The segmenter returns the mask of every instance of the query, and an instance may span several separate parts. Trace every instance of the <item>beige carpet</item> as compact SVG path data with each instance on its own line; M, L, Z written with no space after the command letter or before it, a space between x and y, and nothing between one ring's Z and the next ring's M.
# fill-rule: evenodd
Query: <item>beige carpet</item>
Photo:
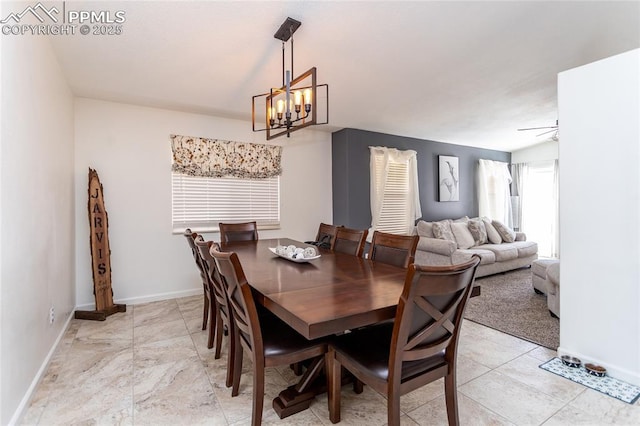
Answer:
M498 330L527 340L554 350L559 346L559 320L551 317L548 310L545 295L539 295L534 292L531 281L531 270L527 268L477 279L476 283L481 286L481 295L470 299L466 309L465 318Z

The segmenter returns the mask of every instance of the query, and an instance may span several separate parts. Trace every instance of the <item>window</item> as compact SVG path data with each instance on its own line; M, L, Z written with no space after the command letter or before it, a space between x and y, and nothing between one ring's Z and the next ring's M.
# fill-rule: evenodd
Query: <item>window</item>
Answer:
M415 151L402 151L380 147L371 147L371 199L372 221L371 237L374 230L396 234L411 234L416 220L421 214L418 191L416 156Z
M557 216L558 212L557 185L557 164L553 161L528 163L527 172L524 177L522 196L522 229L527 235L527 239L538 243L538 254L543 257L558 257L558 247Z
M228 141L180 135L170 135L173 158L172 167L172 226L174 232L183 232L185 228L190 228L194 231L218 231L220 222L241 222L256 221L259 229L273 229L279 227L280 217L280 200L279 177L282 173L281 164L282 147L278 146Z
M172 224L174 232L181 232L186 228L190 228L195 231L213 231L218 230L218 222L242 222L255 220L261 229L271 229L279 227L280 214L279 176L262 179L249 179L233 177L214 178L210 177L190 176L176 173L172 173Z

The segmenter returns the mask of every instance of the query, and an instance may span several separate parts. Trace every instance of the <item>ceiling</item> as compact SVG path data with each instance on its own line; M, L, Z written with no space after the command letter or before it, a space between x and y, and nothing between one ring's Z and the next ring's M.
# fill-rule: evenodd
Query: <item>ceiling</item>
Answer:
M640 47L640 2L567 2L446 2L442 1L404 2L387 1L331 2L300 1L290 2L196 2L192 1L134 2L66 2L66 9L126 11L122 35L52 36L53 46L74 95L242 119L251 120L251 97L281 84L281 42L272 36L288 16L303 22L295 34L295 74L316 65L320 83L330 84L330 124L315 128L331 131L347 127L510 152L546 140L535 131L517 132L517 128L553 125L558 117L556 80L559 72Z

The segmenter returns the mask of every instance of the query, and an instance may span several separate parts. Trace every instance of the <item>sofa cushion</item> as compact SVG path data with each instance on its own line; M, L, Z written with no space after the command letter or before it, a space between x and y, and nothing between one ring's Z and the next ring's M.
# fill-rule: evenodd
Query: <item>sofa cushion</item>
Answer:
M468 223L469 219L470 220L468 216L463 216L463 217L450 221L453 223Z
M417 233L420 237L424 237L435 238L432 227L434 223L421 220L417 222L416 230L417 228Z
M458 247L460 249L467 249L473 247L475 243L474 239L466 223L462 222L455 222L451 224L451 229Z
M539 277L546 278L547 269L552 263L560 262L556 259L538 259L532 262L531 269L532 274L536 275Z
M506 243L502 244L486 244L482 246L479 246L479 248L489 250L495 254L496 260L498 262L506 261L516 259L518 258L518 248L512 243Z
M451 225L449 221L442 221L438 222L434 222L432 227L435 238L451 241L455 242L455 238L451 230Z
M439 254L445 256L451 256L457 249L457 244L453 241L443 240L434 238L424 237L420 237L418 243L417 250Z
M502 242L502 238L498 232L492 224L491 220L483 217L482 220L485 226L487 233L488 238L488 242L492 243L493 244L499 244Z
M512 244L518 249L518 258L522 258L534 255L536 255L538 251L538 247L536 242L528 241L517 241Z
M492 251L478 248L476 247L469 249L460 249L455 252L452 257L452 264L464 263L474 254L480 255L481 260L480 265L483 265L495 263L496 259L495 255Z
M488 243L488 238L486 228L482 220L469 220L468 224L468 228L474 240L474 245L479 245Z
M492 224L501 236L502 240L508 243L511 243L515 241L516 233L506 225L499 221L493 220Z

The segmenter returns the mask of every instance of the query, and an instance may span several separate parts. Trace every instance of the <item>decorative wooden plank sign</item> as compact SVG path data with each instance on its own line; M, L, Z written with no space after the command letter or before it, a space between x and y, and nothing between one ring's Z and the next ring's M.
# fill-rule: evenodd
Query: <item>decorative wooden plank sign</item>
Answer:
M89 168L88 201L88 212L90 227L90 243L92 259L92 268L96 311L75 311L75 318L105 321L106 317L117 312L126 312L126 304L113 304L113 294L111 282L110 248L108 234L108 216L104 205L103 188L97 173L94 169Z

